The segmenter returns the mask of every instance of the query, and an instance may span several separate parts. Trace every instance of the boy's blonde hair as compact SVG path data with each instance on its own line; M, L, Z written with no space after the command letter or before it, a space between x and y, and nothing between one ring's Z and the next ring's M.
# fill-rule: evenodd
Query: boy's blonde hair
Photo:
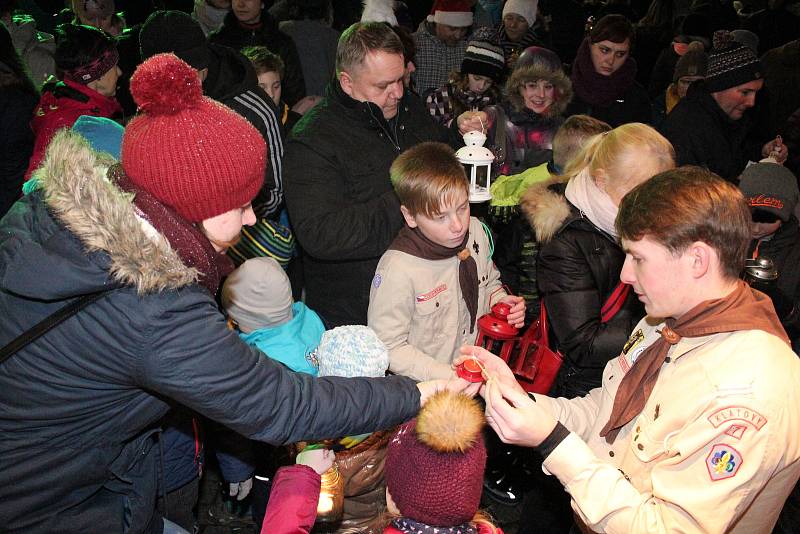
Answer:
M432 142L423 142L409 149L396 158L390 169L390 179L401 204L413 215L422 214L431 217L439 213L443 205L453 202L456 195L461 192L467 194L469 185L463 166L456 158L453 149L444 143Z
M587 168L591 176L596 177L601 168L608 177L608 184L618 189L631 189L627 186L630 182L637 183L641 170L640 166L632 164L630 159L635 156L651 157L661 172L674 167L675 153L670 142L650 126L640 123L628 123L591 138L586 142L581 150L567 165L561 176L568 179L575 177Z
M553 153L553 161L557 168L563 170L575 157L590 137L610 131L611 127L606 123L587 115L580 114L569 116L558 129L552 141Z

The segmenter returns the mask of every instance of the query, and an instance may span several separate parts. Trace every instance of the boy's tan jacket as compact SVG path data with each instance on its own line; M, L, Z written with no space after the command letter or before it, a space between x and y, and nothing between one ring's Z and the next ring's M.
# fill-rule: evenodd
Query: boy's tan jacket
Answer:
M458 257L442 260L427 260L394 250L389 250L381 257L371 288L367 323L387 346L390 358L390 372L420 380L448 378L453 374L450 364L463 344L474 344L478 332L477 325L470 333L470 316L462 297L458 279ZM473 216L470 221L468 248L477 262L479 285L477 318L489 312L491 306L507 295L501 286L499 273L490 257L490 243L482 224Z

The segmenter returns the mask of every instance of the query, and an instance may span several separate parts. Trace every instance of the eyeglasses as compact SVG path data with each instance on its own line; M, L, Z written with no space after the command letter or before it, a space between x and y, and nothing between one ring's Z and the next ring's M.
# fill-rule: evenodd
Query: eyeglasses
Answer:
M779 216L774 213L759 209L752 210L751 218L754 223L760 223L771 224L776 222L779 220Z

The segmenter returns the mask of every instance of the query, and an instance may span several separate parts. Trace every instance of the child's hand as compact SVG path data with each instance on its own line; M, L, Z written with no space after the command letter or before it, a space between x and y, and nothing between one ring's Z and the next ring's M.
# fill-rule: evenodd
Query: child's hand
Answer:
M459 131L462 135L472 131L481 131L486 134L489 124L488 114L483 111L465 111L456 119Z
M331 468L335 459L335 454L333 451L326 449L305 449L296 456L296 464L306 465L310 467L316 472L321 475Z
M512 306L506 320L513 326L521 329L524 325L525 311L526 307L524 299L522 297L513 295L508 295L499 300Z

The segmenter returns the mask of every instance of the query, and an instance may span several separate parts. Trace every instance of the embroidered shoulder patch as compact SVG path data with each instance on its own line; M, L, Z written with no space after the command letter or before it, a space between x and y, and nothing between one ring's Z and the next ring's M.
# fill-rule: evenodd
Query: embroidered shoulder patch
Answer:
M416 296L416 302L418 303L425 302L433 298L441 293L447 289L447 284L443 284L426 293Z
M376 273L373 279L372 283L373 287L377 289L381 284L382 280L381 274L377 273Z
M717 410L707 417L708 420L715 429L725 423L734 422L739 426L743 425L751 425L757 432L768 422L767 418L752 409L742 406L729 406Z
M710 477L712 481L716 481L734 477L740 468L743 461L741 454L735 448L723 443L714 445L711 449L706 459L706 466Z

